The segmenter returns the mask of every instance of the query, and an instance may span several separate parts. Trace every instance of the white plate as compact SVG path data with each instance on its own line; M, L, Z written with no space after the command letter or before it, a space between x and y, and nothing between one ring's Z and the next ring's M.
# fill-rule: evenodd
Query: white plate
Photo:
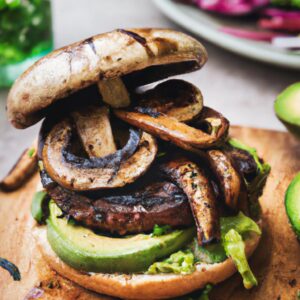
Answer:
M170 0L153 0L157 7L168 17L176 23L193 33L219 46L238 54L257 60L276 65L300 70L300 56L299 52L294 52L277 48L265 42L251 41L226 34L218 30L222 26L230 26L237 22L241 25L241 21L233 21L229 18L218 17L202 11L196 7L190 5L186 5Z

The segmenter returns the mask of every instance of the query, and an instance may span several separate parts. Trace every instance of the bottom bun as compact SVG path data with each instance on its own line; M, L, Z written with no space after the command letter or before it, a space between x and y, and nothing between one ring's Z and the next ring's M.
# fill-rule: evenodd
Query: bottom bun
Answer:
M47 230L46 226L36 226L34 229L34 234L37 244L45 259L52 268L64 277L87 289L103 294L125 299L166 299L181 296L204 287L208 283L216 284L226 279L231 276L236 272L236 268L233 262L230 258L221 263L209 264L202 264L196 265L196 271L188 275L168 274L147 275L145 274L118 274L96 273L84 273L74 269L66 264L55 254L47 240ZM257 235L252 235L254 236L246 241L246 253L248 257L253 253L259 243L260 237Z

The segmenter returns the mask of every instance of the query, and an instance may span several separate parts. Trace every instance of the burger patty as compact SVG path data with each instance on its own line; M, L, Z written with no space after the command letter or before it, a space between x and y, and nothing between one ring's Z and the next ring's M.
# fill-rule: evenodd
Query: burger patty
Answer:
M109 196L104 196L97 198L91 197L65 189L54 182L50 179L46 172L42 172L41 175L43 185L49 195L61 209L65 215L73 217L77 221L82 223L88 227L122 235L132 233L148 232L153 229L154 225L169 225L172 227L185 227L193 225L194 222L189 203L185 194L181 189L171 182L159 182L148 185L143 190L139 190L129 194L124 194Z

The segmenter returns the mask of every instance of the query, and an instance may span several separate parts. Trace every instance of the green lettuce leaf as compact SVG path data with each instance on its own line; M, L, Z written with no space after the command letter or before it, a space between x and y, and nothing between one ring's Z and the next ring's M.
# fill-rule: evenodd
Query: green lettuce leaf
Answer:
M258 233L256 234L261 235L261 231L259 227L256 222L255 222L250 218L246 216L241 212L239 212L236 216L230 217L222 217L220 218L221 230L221 236L224 237L226 233L230 231L230 229L233 229L242 235L246 233L253 232Z
M149 267L147 273L150 274L166 273L185 274L189 274L195 271L194 261L194 257L193 253L189 250L184 250L186 251L179 251L173 254L168 258L161 262L156 262Z
M209 284L207 284L204 289L203 289L201 294L199 298L197 299L200 300L209 300L209 294L211 291L213 287L213 285Z
M270 165L261 161L257 153L257 150L254 148L247 145L236 139L232 138L231 137L228 141L228 142L232 147L246 151L250 154L251 154L256 163L260 173L265 173L270 171Z
M245 244L242 238L251 232L253 232L259 235L262 233L258 225L251 219L240 212L237 216L231 217L226 217L220 218L221 228L221 241L224 248L227 256L232 258L237 268L243 279L243 283L245 288L249 289L252 287L257 285L257 281L249 266L245 252Z
M245 181L249 197L250 208L251 212L251 216L258 218L260 214L260 207L257 200L261 194L266 181L271 169L270 165L262 161L259 157L255 148L250 147L236 139L231 138L227 141L232 147L246 151L252 156L256 163L259 172L257 176L250 182Z
M226 252L226 254L232 258L237 268L243 279L244 288L249 289L257 285L257 281L254 275L251 270L246 257L245 250L245 243L244 243L241 235L234 229L230 229L223 238L222 243Z
M171 231L171 226L167 225L160 226L156 224L155 224L153 228L152 236L160 236L165 234Z

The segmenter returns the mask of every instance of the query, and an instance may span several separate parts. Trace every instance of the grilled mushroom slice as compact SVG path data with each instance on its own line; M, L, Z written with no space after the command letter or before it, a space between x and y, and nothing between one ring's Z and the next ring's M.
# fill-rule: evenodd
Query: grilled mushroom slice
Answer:
M24 151L13 167L0 183L0 189L7 191L12 191L17 189L23 185L37 169L37 142L35 141L32 146Z
M182 145L185 144L197 148L207 148L218 144L219 143L223 142L227 135L229 126L229 122L219 114L215 116L214 111L208 108L204 108L203 110L197 118L190 126L164 114L160 114L156 116L150 116L146 114L138 112L121 110L114 110L116 116L132 125L142 129L164 140L173 142L176 146L187 148ZM208 129L209 133L206 133L203 128ZM199 128L191 127L193 126L197 126Z
M115 108L119 108L126 107L130 105L130 99L129 94L125 85L120 77L115 77L117 78L112 78L104 80L99 80L98 83L98 88L102 97L104 102Z
M66 118L55 125L50 131L45 140L42 152L44 166L51 178L61 185L69 189L81 191L120 187L132 182L146 171L153 161L156 155L157 148L155 139L150 135L143 132L140 137L140 132L131 128L127 144L121 149L112 154L98 158L87 158L78 156L71 152L72 125L71 121Z
M245 185L243 180L232 164L231 160L225 153L220 150L208 150L207 153L208 160L212 170L216 176L219 182L219 186L220 186L223 193L225 203L232 209L236 210L240 207L243 207L245 202L247 202L247 194Z
M244 150L235 148L227 147L225 149L226 154L231 158L238 171L244 176L246 180L250 182L257 176L259 172L256 161L254 159L252 155L248 152Z
M78 135L82 142L84 148L89 157L102 157L116 152L116 147L109 118L109 109L106 107L90 106L81 109L80 111L76 111L72 113L73 120L75 124L77 131Z
M170 182L154 182L138 190L131 191L130 193L120 192L114 192L114 194L93 197L70 191L60 186L53 182L49 184L49 176L43 171L41 175L43 183L48 183L44 186L50 196L62 210L65 214L71 216L76 220L90 227L112 233L125 234L151 231L155 224L162 225L169 225L172 227L192 226L194 222L187 198L183 191L174 184Z
M201 245L213 242L219 240L220 236L220 230L218 213L216 205L216 199L213 188L204 173L196 164L185 158L177 158L179 159L172 160L160 166L160 170L164 173L167 178L176 182L183 190L187 196L192 210L197 228L198 243Z
M171 80L165 81L159 84L153 89L151 89L141 94L137 95L138 101L137 105L134 108L135 111L153 116L157 116L162 113L174 118L182 122L192 121L201 111L203 107L203 98L200 90L192 84L182 80L173 79Z

